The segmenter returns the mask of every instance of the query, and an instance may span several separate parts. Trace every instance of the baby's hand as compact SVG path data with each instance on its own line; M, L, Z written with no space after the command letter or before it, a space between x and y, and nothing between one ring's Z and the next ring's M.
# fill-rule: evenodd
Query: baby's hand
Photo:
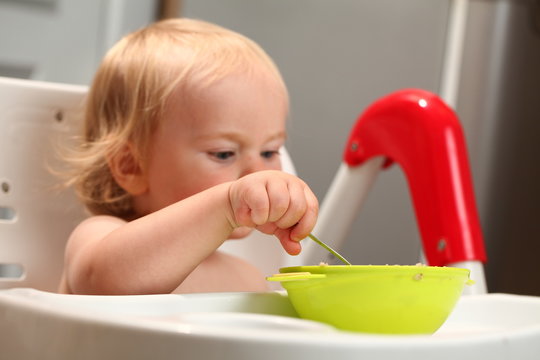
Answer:
M253 227L266 234L273 234L278 237L283 247L290 255L297 255L301 249L299 241L305 238L312 230L316 222L318 211L318 203L317 199L309 187L298 177L279 171L261 171L247 175L232 183L229 189L229 199L233 213L235 226L244 226Z

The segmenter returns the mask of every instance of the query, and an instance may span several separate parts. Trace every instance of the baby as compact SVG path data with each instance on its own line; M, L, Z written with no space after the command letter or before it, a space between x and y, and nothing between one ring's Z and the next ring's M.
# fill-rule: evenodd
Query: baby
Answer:
M286 138L286 119L288 115L288 94L280 73L266 53L252 41L236 33L206 22L187 19L172 19L158 22L125 37L108 52L96 74L87 99L83 142L71 162L76 170L69 182L93 215L75 228L66 245L64 272L59 292L93 294L147 294L152 293L230 291L263 291L267 289L263 275L251 264L215 250L227 239L244 237L254 229L276 236L289 254L298 254L301 249L299 241L307 236L316 222L318 207L317 199L307 185L297 177L282 172L279 152Z

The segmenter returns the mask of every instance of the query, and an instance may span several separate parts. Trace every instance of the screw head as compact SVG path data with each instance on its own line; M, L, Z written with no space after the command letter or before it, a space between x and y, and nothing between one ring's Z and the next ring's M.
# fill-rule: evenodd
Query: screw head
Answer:
M64 118L64 114L62 110L58 110L57 112L56 110L54 117L57 122L62 122Z
M438 251L442 252L443 251L446 249L447 244L445 239L440 239L438 242L437 247Z

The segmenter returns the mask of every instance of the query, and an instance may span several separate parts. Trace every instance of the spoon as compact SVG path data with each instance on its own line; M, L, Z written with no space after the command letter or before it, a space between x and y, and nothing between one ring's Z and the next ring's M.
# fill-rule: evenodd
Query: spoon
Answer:
M334 256L337 258L346 265L351 265L351 263L338 253L329 246L310 233L308 236L309 238L318 244L329 252Z

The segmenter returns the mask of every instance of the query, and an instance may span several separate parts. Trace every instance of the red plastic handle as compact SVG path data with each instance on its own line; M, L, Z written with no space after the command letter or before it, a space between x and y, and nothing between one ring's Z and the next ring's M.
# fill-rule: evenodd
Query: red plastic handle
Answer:
M485 262L486 254L475 201L464 137L459 121L453 111L435 94L423 90L413 89L406 89L391 94L375 102L359 117L349 137L343 160L351 167L357 166L373 156L383 156L387 158L385 166L389 166L393 162L399 163L406 175L412 197L425 254L430 265L441 266L456 262L474 260Z

